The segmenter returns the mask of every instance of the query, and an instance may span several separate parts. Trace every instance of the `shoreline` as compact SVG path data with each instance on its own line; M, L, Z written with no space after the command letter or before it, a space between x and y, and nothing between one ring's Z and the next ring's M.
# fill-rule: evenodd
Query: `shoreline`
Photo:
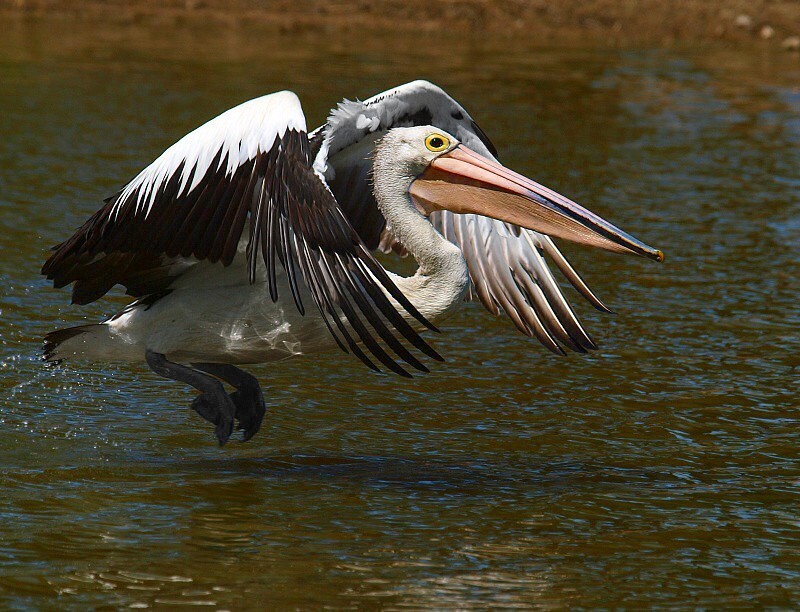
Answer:
M718 41L730 44L760 44L766 47L800 51L800 4L794 0L616 0L441 0L434 2L419 0L382 0L376 3L365 0L311 0L301 4L287 0L127 0L0 0L0 19L17 21L42 20L88 23L109 26L141 25L182 28L200 26L232 30L257 28L271 33L294 34L376 32L427 32L523 40L527 44L586 44L615 47L638 45L664 45Z

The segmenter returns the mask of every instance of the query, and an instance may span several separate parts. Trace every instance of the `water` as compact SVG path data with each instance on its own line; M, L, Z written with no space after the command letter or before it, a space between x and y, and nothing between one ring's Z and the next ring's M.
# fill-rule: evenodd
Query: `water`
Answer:
M358 37L358 44L330 35L197 32L133 25L114 29L55 23L12 23L0 46L0 248L0 424L0 599L5 607L154 606L396 608L727 606L800 606L800 462L798 455L800 176L800 66L796 56L751 49L608 50L524 48L490 40ZM565 247L576 266L618 314L601 315L569 293L602 349L591 356L555 357L476 305L463 309L435 343L449 361L413 381L370 374L357 361L335 354L251 370L263 381L271 408L256 439L218 449L208 426L188 409L190 389L157 378L144 368L79 364L50 372L37 360L41 335L56 327L95 320L123 301L70 308L67 290L54 291L37 273L48 247L67 237L114 190L194 125L247 98L288 87L300 94L311 126L341 97L363 97L418 76L437 81L463 102L495 141L506 164L575 198L666 253L664 264Z

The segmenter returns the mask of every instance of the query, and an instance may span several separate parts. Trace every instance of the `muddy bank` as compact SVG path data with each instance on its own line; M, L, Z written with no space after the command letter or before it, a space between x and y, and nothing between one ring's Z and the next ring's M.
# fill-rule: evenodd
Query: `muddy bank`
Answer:
M450 0L432 2L421 0L310 0L303 2L284 0L0 0L0 18L7 20L34 18L91 21L107 24L148 24L190 26L199 23L227 28L253 27L286 33L340 30L447 31L475 35L487 34L548 44L594 43L611 45L652 44L710 41L748 42L757 40L761 44L792 49L800 45L800 4L795 0Z

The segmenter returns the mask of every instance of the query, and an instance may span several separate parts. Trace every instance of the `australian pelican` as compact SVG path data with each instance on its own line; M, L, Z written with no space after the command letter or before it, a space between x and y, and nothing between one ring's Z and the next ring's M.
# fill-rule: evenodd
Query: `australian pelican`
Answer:
M144 361L161 376L188 383L200 392L191 407L214 425L218 442L224 445L237 424L245 441L257 433L266 409L259 382L236 365L266 362L338 347L377 371L378 364L407 377L407 367L428 371L419 356L443 359L420 335L466 297L476 297L493 313L505 312L521 332L536 337L553 352L585 351L597 348L567 303L544 259L546 254L580 293L599 309L605 309L555 246L550 236L622 253L633 253L661 261L664 256L571 200L498 164L493 144L461 105L430 82L414 81L366 100L340 102L323 126L308 134L298 96L286 91L260 97L230 109L180 139L127 184L67 240L54 248L42 271L58 288L73 283L72 303L93 303L118 283L137 299L104 322L53 331L44 340L45 359L53 361L76 357L93 360ZM403 278L384 269L371 252L378 249L412 255L419 266L415 275ZM237 389L228 395L223 381Z

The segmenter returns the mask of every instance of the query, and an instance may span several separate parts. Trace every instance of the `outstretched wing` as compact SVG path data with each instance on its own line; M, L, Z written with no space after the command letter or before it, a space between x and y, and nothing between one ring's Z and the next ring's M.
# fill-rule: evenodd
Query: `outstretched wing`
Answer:
M472 282L470 296L478 299L493 314L504 312L522 333L536 337L553 352L564 355L564 347L581 353L597 348L564 296L545 259L546 254L575 288L593 305L601 311L609 311L575 271L550 238L541 234L482 216L441 211L432 215L431 220L446 238L460 247L467 262ZM433 125L449 132L470 148L492 159L496 159L497 149L464 108L439 87L426 81L414 81L377 95L362 102L345 100L333 110L326 124L311 133L312 146L319 149L313 166L324 176L349 220L370 248L404 253L377 207L371 188L371 161L375 140L392 127L419 125Z
M249 219L249 234L246 252L250 282L255 280L257 264L264 259L272 300L277 300L276 260L283 265L297 308L304 313L298 277L306 284L330 332L343 350L349 349L370 367L378 369L359 343L380 362L399 374L409 375L375 338L380 338L401 359L420 370L427 370L399 341L403 338L434 359L442 359L413 329L385 295L383 288L409 313L428 328L433 328L392 282L354 230L319 174L313 169L304 116L298 98L292 92L280 92L242 103L203 125L176 142L113 197L69 239L56 247L41 271L59 288L74 282L73 302L84 304L98 299L118 283L126 287L129 294L140 296L167 291L177 275L200 260L231 264Z

